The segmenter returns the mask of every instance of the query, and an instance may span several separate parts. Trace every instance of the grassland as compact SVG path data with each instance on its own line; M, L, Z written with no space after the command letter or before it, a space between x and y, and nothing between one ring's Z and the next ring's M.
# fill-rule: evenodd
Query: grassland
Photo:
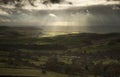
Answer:
M79 76L83 77L83 75L87 75L90 77L90 75L101 76L103 75L104 70L108 65L107 71L109 71L110 75L118 77L120 72L119 73L120 59L119 55L120 53L120 33L99 34L91 33L87 33L73 34L63 35L52 37L42 37L32 36L30 31L32 29L28 30L19 28L3 27L1 27L0 34L0 75L15 75L26 76L55 77L70 77ZM46 76L41 73L42 67L44 64L46 67L45 69L47 72Z

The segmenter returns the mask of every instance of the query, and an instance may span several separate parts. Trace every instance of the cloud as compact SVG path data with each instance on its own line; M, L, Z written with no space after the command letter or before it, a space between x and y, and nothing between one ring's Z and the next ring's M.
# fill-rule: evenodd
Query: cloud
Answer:
M0 11L0 15L9 16L9 13L5 11L4 12L1 8Z
M77 8L72 8L69 10L36 10L32 11L26 10L13 9L11 10L12 12L13 13L9 14L6 12L2 10L0 10L0 24L4 25L15 26L37 26L43 29L43 31L45 34L49 34L53 35L60 34L70 33L85 32L104 33L109 32L120 32L120 25L119 21L120 19L120 15L118 10L113 10L111 6L109 5L96 5L98 6L93 6ZM18 11L20 12L17 12Z

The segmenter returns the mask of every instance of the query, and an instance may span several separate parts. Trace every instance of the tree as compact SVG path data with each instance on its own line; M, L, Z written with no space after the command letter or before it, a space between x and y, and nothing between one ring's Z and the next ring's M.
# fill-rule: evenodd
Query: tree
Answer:
M101 61L97 63L96 63L92 69L92 74L94 74L94 77L99 77L97 76L102 75L103 69L103 62Z
M119 63L111 62L111 63L106 66L108 66L107 71L109 75L108 77L119 77L120 75L120 64Z

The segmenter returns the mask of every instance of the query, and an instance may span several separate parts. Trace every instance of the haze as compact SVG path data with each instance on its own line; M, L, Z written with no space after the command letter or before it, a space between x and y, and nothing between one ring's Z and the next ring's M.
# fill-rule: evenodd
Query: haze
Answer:
M8 4L7 6L3 5L0 6L0 24L6 26L32 26L39 27L43 29L44 36L53 36L62 34L79 33L89 32L96 33L107 33L116 32L120 32L120 22L119 24L120 16L120 11L119 7L115 6L119 4L119 1L112 1L108 2L104 0L98 1L100 0L76 0L78 1L70 0L66 0L59 4L52 4L48 5L38 4L37 0L36 3L36 7L33 7L29 5L24 6L22 9L14 9L16 8ZM72 4L68 4L68 2L72 2Z

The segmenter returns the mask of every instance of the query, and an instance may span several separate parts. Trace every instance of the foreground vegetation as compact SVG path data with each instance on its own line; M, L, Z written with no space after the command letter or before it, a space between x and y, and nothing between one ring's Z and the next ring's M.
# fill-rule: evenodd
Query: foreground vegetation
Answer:
M42 74L41 70L39 69L22 69L8 68L0 68L0 76L2 77L3 76L14 77L12 76L18 77L16 76L23 77L66 77L68 76L64 74L60 74L55 72L47 72L47 74Z
M27 27L25 30L22 28L1 27L0 34L0 69L2 69L1 74L0 72L0 76L4 74L9 75L10 71L8 71L4 72L5 69L14 71L15 69L15 72L11 73L15 75L17 71L16 70L20 71L19 72L20 75L26 75L25 73L30 76L37 75L37 76L41 76L41 70L44 71L54 71L52 74L46 73L49 77L54 77L61 76L59 77L73 76L73 75L83 77L88 77L92 76L97 77L97 76L108 77L119 77L120 75L120 56L119 58L120 50L120 34L118 33L101 34L89 33L74 34L64 35L52 37L37 37L38 33L42 35L42 33L41 32L37 32L36 31L37 35L34 34L29 32L32 28L27 29ZM28 71L24 73L20 73L23 69ZM55 71L56 72L61 74L56 75ZM33 73L32 69L33 70L35 71ZM33 29L36 30L36 28ZM3 70L4 73L2 73ZM31 73L32 70L32 75Z

